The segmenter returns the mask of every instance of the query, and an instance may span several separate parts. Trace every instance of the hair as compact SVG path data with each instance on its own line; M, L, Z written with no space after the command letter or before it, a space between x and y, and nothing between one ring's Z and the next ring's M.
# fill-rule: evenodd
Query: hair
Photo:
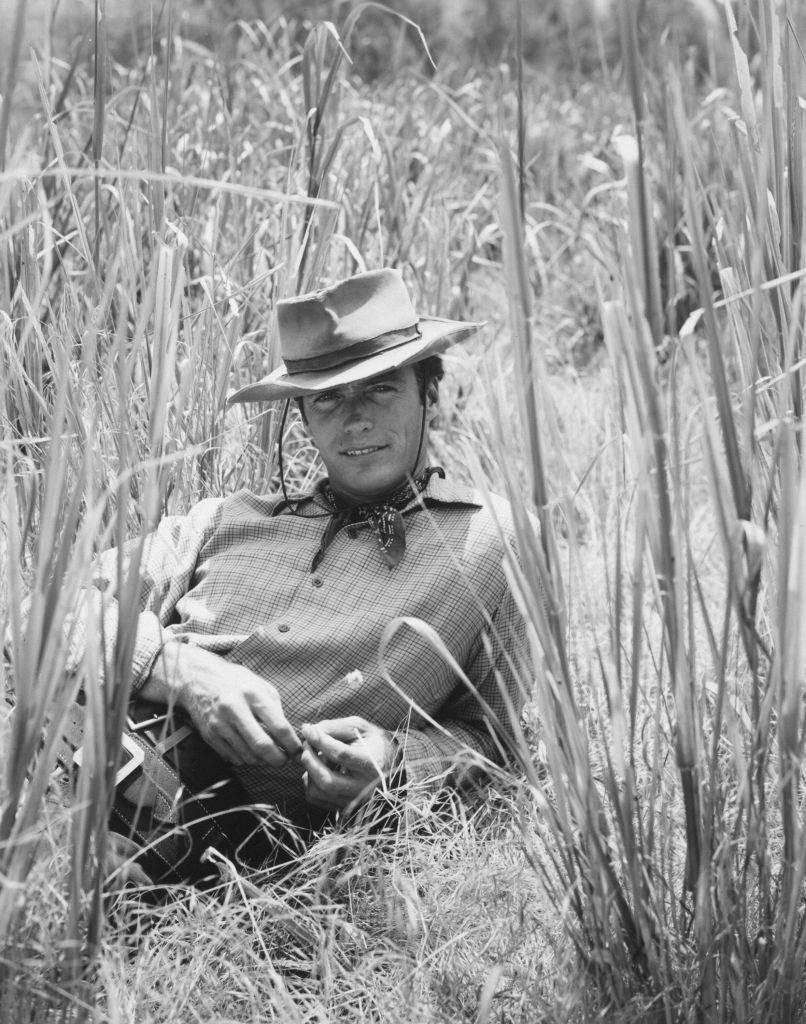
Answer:
M433 386L436 391L445 374L444 364L440 355L431 355L413 364L413 368L421 402L425 403L429 387ZM304 397L297 397L295 401L303 421L307 423L303 402Z
M445 373L442 357L438 355L431 355L413 365L414 370L419 390L421 402L425 402L428 389L431 384L437 389Z

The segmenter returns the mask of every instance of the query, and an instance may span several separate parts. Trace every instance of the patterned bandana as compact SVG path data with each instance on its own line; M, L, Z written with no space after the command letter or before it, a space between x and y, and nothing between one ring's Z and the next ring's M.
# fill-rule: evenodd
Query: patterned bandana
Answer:
M315 571L321 563L327 549L339 531L346 526L368 523L377 541L383 561L391 570L401 561L406 549L406 532L402 512L426 487L432 475L437 474L444 479L444 471L440 466L427 469L410 483L405 483L382 501L375 504L349 505L339 498L327 480L322 484L319 491L321 497L333 513L324 532L322 542L312 561L311 572ZM416 511L421 505L414 505L410 511Z

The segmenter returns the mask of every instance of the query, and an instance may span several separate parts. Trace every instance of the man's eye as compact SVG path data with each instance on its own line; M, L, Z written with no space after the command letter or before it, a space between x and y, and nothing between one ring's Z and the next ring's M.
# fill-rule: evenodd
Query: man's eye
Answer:
M337 399L337 395L332 392L319 393L314 397L313 401L315 405L325 407L334 404Z

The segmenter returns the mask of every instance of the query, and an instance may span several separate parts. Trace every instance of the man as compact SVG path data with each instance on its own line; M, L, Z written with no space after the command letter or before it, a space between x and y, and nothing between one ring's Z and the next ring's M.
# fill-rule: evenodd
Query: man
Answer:
M143 698L184 708L205 741L230 763L251 799L276 805L295 823L320 822L324 814L358 807L394 778L413 801L460 782L486 761L501 762L523 700L512 669L524 629L501 564L512 535L507 505L501 501L494 519L474 494L428 463L428 431L439 403L440 352L480 326L417 315L399 272L387 269L357 275L324 290L278 303L278 329L284 365L266 378L235 393L233 402L295 400L329 477L308 495L267 497L245 492L200 502L188 516L165 518L148 544L144 561L144 586L134 659L134 687ZM115 558L102 560L98 585L114 584ZM105 596L106 614L114 614L115 604Z

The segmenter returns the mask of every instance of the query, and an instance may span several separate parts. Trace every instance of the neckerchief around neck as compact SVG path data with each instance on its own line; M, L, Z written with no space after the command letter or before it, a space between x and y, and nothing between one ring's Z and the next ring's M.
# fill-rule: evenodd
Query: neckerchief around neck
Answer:
M316 570L337 533L346 526L368 523L377 541L382 559L390 570L400 563L406 549L406 532L402 512L426 487L432 475L437 474L444 479L445 474L441 466L427 469L415 478L412 483L406 482L380 502L360 505L348 505L338 496L327 481L320 487L320 495L332 513L323 536L322 542L312 561L311 572ZM414 506L413 510L421 506Z

